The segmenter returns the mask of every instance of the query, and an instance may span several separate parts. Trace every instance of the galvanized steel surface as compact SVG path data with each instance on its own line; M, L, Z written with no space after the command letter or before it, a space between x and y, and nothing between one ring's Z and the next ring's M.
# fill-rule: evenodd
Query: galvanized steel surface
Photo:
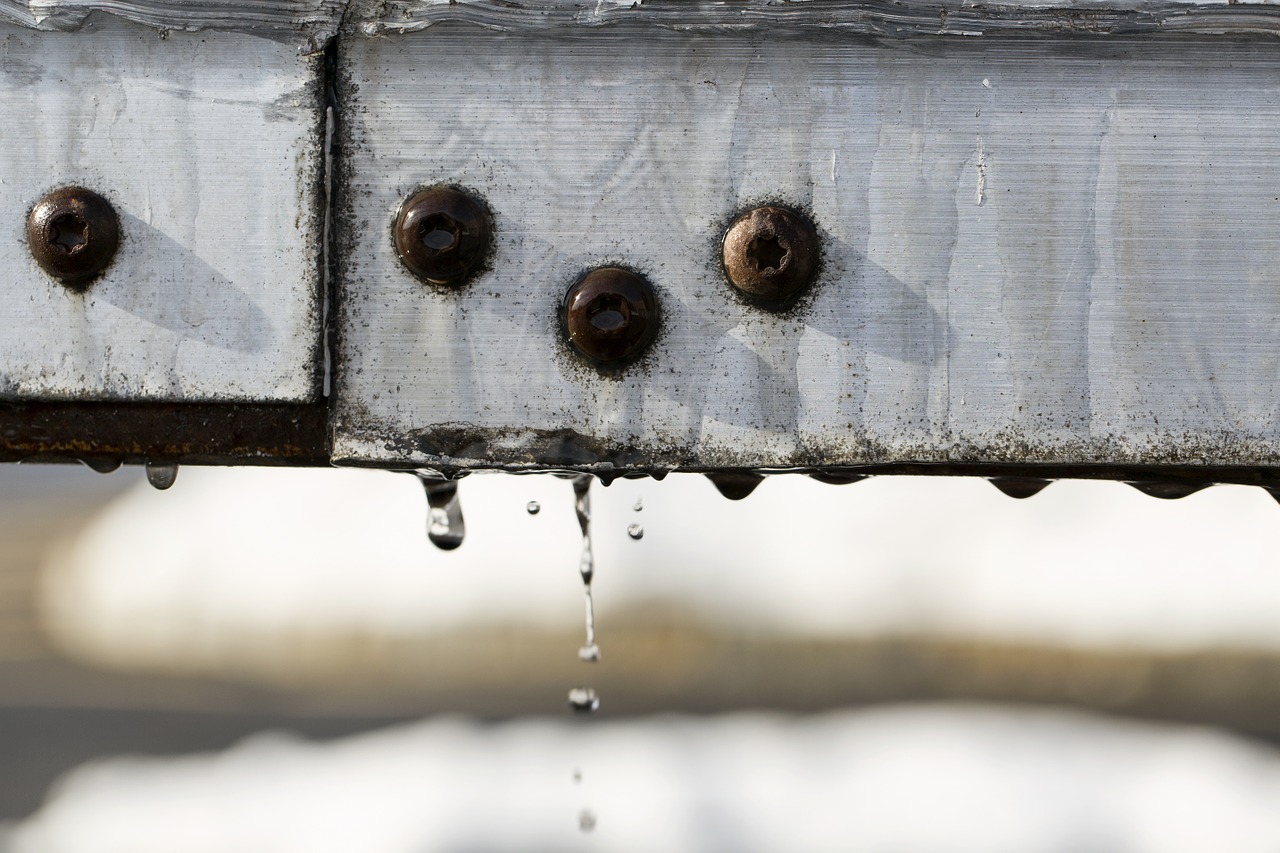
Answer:
M44 33L0 23L0 236L0 274L6 306L0 317L0 399L306 402L319 397L321 371L324 114L321 57L299 57L294 46L225 33L158 33L110 17L79 33ZM66 288L36 265L24 234L28 212L43 195L67 184L83 186L109 199L119 219L120 247L110 268L83 294Z
M447 24L407 36L344 41L340 78L344 117L335 457L350 463L460 466L793 467L895 463L1266 465L1280 462L1280 362L1275 355L1280 237L1269 212L1280 208L1280 66L1270 45L1229 40L1009 39L871 45L836 36L708 37L623 27L574 33L511 34ZM387 230L396 205L413 186L448 180L473 188L494 209L496 242L491 271L460 293L426 292L399 266ZM630 265L651 279L664 307L664 329L643 359L618 377L584 367L555 336L555 302L582 270L605 262ZM823 242L823 262L811 292L786 314L772 315L734 296L719 269L719 240L730 216L760 202L783 203L810 214Z

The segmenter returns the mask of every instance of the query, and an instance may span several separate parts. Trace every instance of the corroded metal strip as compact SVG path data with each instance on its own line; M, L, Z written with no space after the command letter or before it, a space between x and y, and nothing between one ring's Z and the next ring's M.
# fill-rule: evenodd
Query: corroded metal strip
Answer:
M142 404L36 402L0 405L0 462L62 462L84 460L93 467L110 468L117 464L153 461L205 464L328 466L329 458L326 405L212 404Z
M444 23L464 23L511 32L633 24L690 32L708 33L818 29L872 37L956 36L967 37L1004 33L1051 35L1178 34L1229 35L1280 33L1280 7L1269 4L1146 2L980 4L841 0L744 0L740 2L699 2L692 0L444 0L354 0L347 19L366 36L409 32Z

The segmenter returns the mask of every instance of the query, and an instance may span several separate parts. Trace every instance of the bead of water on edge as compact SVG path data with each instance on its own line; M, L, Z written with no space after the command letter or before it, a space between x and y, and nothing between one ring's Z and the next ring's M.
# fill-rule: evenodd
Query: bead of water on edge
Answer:
M158 490L166 490L172 486L176 480L179 467L176 463L153 463L147 462L145 468L146 474L149 484Z
M595 829L597 821L595 814L592 811L584 809L580 813L578 817L578 823L580 831L587 833L591 832Z
M595 662L599 660L600 656L598 645L592 642L591 644L583 646L579 649L578 654L579 659L584 662Z
M634 540L639 540L643 538L644 534L643 528L638 524L632 523L627 528L627 533L630 538Z
M593 688L572 688L567 695L570 708L576 713L592 713L598 710L600 702Z
M541 508L539 502L535 501L529 501L526 506L527 513L531 515L537 515L540 511Z

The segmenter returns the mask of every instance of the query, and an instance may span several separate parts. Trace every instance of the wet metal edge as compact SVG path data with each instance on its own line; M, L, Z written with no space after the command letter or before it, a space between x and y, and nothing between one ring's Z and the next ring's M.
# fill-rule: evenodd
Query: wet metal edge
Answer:
M123 463L164 462L204 465L279 465L299 467L329 467L330 453L327 404L238 404L51 402L0 403L0 462L87 462L93 467Z

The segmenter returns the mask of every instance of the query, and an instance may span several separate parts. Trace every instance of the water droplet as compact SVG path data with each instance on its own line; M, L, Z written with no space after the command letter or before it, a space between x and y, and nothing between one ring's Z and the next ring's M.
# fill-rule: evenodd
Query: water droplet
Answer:
M1208 487L1211 483L1201 482L1190 483L1163 481L1135 481L1128 484L1149 496L1167 500L1182 498Z
M722 495L729 500L742 500L751 494L764 479L761 475L745 471L739 472L731 471L727 472L707 473L707 477Z
M581 783L583 778L583 774L581 768L574 768L572 772L572 779L575 784Z
M179 468L178 463L155 463L147 462L145 468L147 480L156 490L167 490L175 483Z
M581 647L578 652L579 659L584 662L597 662L600 657L599 646L593 643Z
M435 477L419 473L428 501L428 515L427 526L428 538L437 548L447 551L454 550L463 544L465 533L465 523L455 481L439 479Z
M632 508L634 512L638 513L643 511L643 503L641 498L638 496Z
M540 511L541 508L539 502L530 500L526 506L526 510L529 515L537 515Z
M1050 480L1041 478L1021 477L1007 477L990 477L990 483L1008 496L1019 499L1024 499L1035 495L1051 484Z
M118 459L86 458L81 460L83 464L100 474L105 474L113 472L122 466L122 460Z
M597 822L596 815L591 810L585 809L579 813L578 822L580 831L584 833L590 833L595 829Z
M590 497L590 489L592 481L591 475L575 475L572 481L575 497L575 510L582 534L583 544L579 566L579 570L584 584L590 585L594 572L594 562L590 531L591 512Z
M576 713L588 714L597 711L601 703L593 688L572 688L567 695L570 708Z
M867 475L835 471L818 471L809 473L810 478L825 484L836 485L847 485L867 479Z
M644 530L642 526L638 524L633 523L627 526L627 533L630 538L634 540L639 540L643 538L644 534Z

